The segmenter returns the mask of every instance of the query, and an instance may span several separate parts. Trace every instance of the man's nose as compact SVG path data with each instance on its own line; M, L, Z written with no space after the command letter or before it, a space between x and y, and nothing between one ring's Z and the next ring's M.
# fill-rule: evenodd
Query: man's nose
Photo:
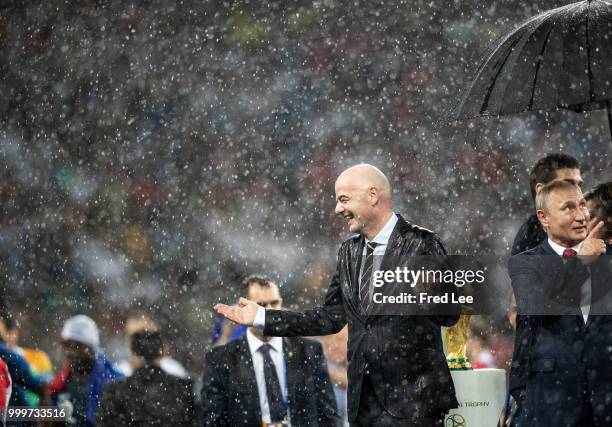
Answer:
M586 209L578 209L577 213L575 217L575 220L579 222L586 222L588 219L588 213L584 210Z
M341 204L339 203L337 203L335 209L335 214L341 214L343 210L343 208Z

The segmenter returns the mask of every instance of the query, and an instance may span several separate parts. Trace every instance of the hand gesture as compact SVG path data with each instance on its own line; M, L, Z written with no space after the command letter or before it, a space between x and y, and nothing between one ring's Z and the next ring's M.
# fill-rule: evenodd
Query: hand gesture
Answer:
M217 304L213 307L218 313L224 316L228 319L239 324L247 326L252 326L256 316L257 312L260 307L258 304L253 301L248 300L244 298L240 298L238 306L230 306L223 304Z
M580 250L577 255L584 256L596 256L600 255L605 254L606 250L606 246L605 241L601 239L603 231L604 226L604 222L600 221L591 231L583 242Z

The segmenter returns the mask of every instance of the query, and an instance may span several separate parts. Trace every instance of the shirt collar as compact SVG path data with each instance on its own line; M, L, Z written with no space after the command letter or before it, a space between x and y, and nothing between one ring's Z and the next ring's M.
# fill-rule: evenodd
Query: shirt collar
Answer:
M563 256L563 253L565 249L572 249L576 251L577 252L579 252L582 245L582 242L581 242L574 246L570 248L567 248L562 246L548 238L548 242L551 247L559 256Z
M393 213L390 219L374 238L371 241L376 243L380 245L387 245L394 228L398 221L397 214ZM366 244L370 242L366 237Z
M258 351L260 347L264 344L269 344L274 350L278 352L282 352L282 337L272 337L269 341L265 342L260 339L253 334L248 328L246 334L247 342L252 356Z

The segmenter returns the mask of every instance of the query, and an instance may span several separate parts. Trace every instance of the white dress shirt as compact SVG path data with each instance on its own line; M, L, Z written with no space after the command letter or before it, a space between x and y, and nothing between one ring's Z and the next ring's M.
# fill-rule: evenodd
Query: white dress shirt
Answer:
M589 278L582 284L581 289L581 310L585 324L586 324L590 310L591 296L592 291L591 288L591 279L589 275ZM569 249L562 246L556 243L549 238L548 237L548 242L551 247L559 256L563 256L564 249ZM570 249L573 249L577 254L580 250L583 242L581 242Z
M385 225L379 232L372 240L365 239L366 244L372 242L377 243L377 246L374 251L374 255L384 255L388 242L393 231L398 221L397 215L394 212L391 217ZM366 253L367 249L364 245L363 255L367 254Z
M382 256L384 256L389 239L398 221L397 214L393 213L390 219L374 238L371 241L378 244L374 251L375 259L374 257L373 271L378 270L382 261ZM254 320L253 326L258 329L264 329L265 325L265 310L263 307L259 307ZM364 244L363 255L366 256L367 246ZM366 239L366 245L371 240ZM361 273L358 280L361 281Z
M264 365L263 356L259 349L262 345L267 343L272 347L269 353L274 364L279 381L284 402L287 402L287 384L285 372L286 372L283 353L283 342L281 337L271 337L269 341L265 342L256 337L250 330L247 330L246 336L253 363L258 390L262 421L268 423L281 420L271 420L270 415L264 371Z

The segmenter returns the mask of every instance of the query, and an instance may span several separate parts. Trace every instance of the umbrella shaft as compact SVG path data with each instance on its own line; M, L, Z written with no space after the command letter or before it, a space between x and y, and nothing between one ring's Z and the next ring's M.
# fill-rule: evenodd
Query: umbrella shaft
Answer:
M606 109L608 120L609 129L610 135L610 140L612 144L612 112L610 104L610 100L606 101Z

